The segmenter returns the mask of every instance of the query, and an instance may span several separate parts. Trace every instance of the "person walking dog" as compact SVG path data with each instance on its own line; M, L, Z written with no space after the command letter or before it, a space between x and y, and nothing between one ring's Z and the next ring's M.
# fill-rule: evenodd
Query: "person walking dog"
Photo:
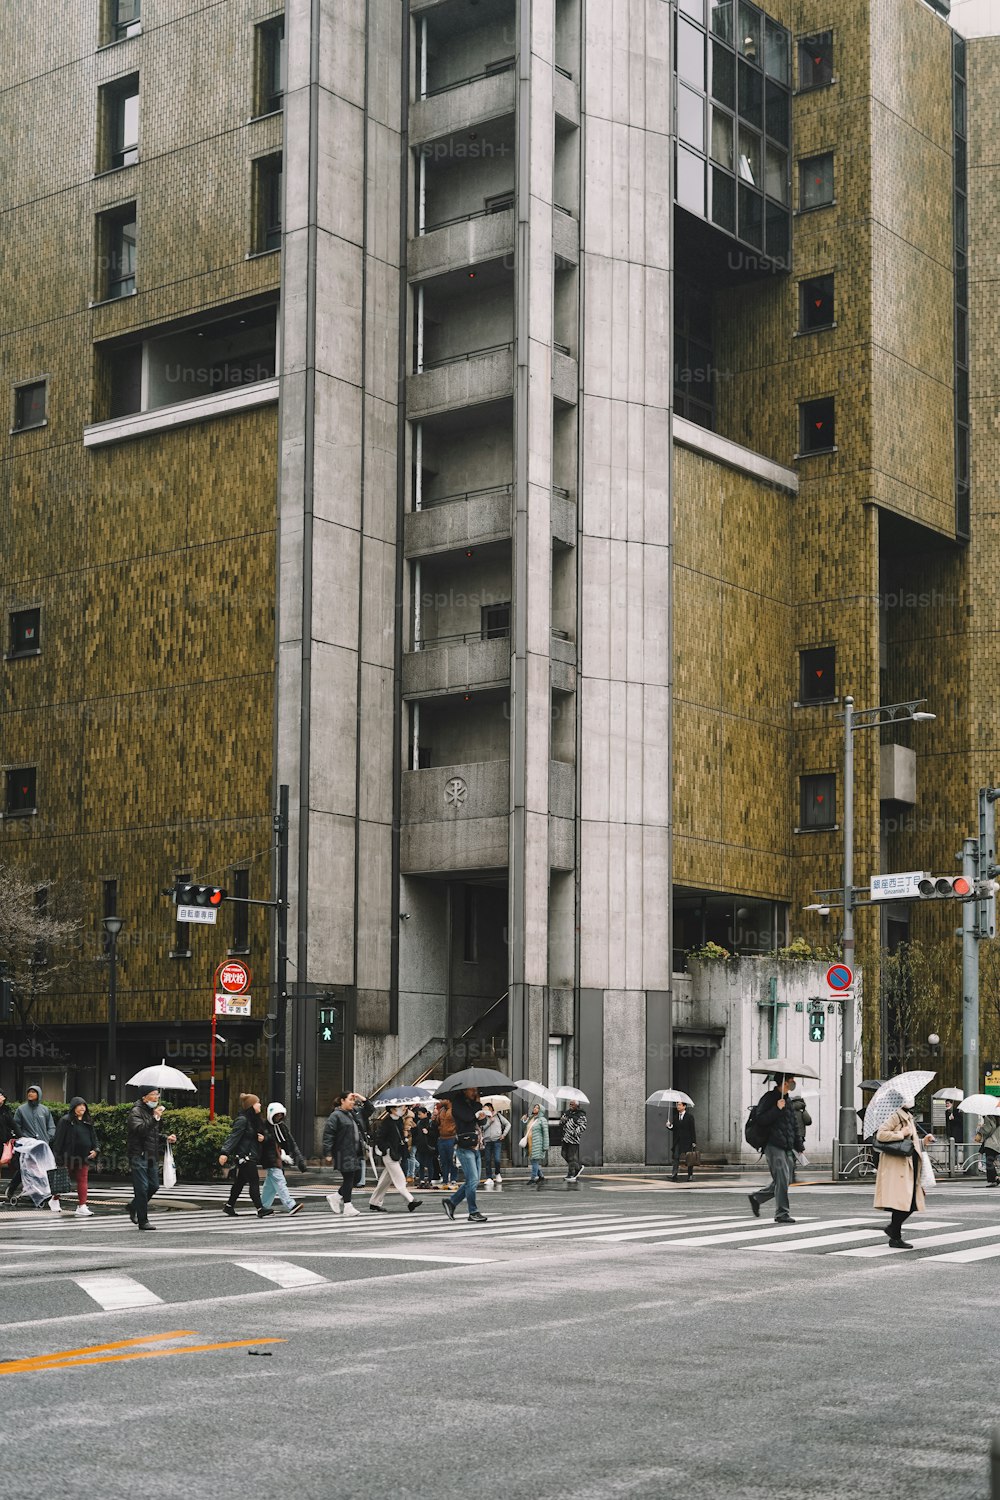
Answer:
M761 1204L775 1198L775 1223L794 1224L789 1212L788 1190L794 1166L794 1153L797 1148L798 1128L796 1114L787 1097L796 1086L796 1079L790 1075L775 1075L775 1086L763 1095L757 1106L756 1122L767 1132L764 1151L771 1177L770 1187L748 1194L749 1202L754 1216L759 1217Z
M74 1216L82 1218L92 1216L92 1210L87 1206L89 1170L97 1160L98 1141L86 1101L78 1095L70 1100L68 1111L62 1116L56 1129L52 1147L57 1166L65 1169L75 1184L78 1203Z
M671 1132L672 1172L671 1180L677 1182L681 1160L685 1158L688 1182L693 1178L694 1167L692 1158L697 1145L695 1123L693 1113L683 1101L677 1103L676 1120L667 1124L667 1129Z
M126 1209L130 1218L140 1230L151 1230L155 1227L148 1222L148 1204L160 1186L159 1159L161 1148L160 1128L159 1089L147 1088L130 1111L126 1121L127 1151L133 1184L133 1199ZM176 1143L176 1134L166 1136L167 1144Z
M369 1211L385 1212L383 1205L385 1196L390 1186L406 1200L409 1213L419 1209L422 1201L411 1194L406 1182L405 1165L408 1152L405 1136L405 1125L402 1107L390 1107L378 1129L375 1139L376 1150L382 1154L382 1168L369 1202Z
M921 1138L911 1112L914 1106L913 1097L906 1097L882 1127L876 1131L874 1141L879 1154L873 1207L890 1212L890 1223L883 1228L893 1249L909 1249L913 1246L902 1239L902 1226L913 1212L922 1212L925 1207L925 1196L921 1181L923 1162L923 1146L933 1143L934 1137L929 1134Z
M260 1219L274 1214L274 1209L263 1205L260 1191L259 1168L266 1156L268 1145L274 1150L273 1131L262 1116L260 1098L254 1094L240 1094L241 1112L236 1119L219 1157L219 1165L224 1167L233 1157L234 1177L227 1202L223 1207L223 1213L230 1217L237 1217L236 1203L245 1185Z

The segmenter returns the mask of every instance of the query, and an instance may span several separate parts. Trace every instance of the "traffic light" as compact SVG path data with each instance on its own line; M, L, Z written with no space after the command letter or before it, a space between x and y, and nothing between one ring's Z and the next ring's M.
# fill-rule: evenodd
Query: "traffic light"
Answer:
M974 884L964 876L955 877L930 877L920 880L917 888L920 897L924 899L967 899L974 895Z
M341 1031L337 1006L320 1006L317 1011L317 1035L320 1043L332 1044L338 1041L341 1035Z
M199 906L217 909L227 897L226 889L217 887L178 883L173 890L174 903L179 906Z
M825 1040L825 1014L821 1008L811 1012L809 1018L809 1040L820 1043Z

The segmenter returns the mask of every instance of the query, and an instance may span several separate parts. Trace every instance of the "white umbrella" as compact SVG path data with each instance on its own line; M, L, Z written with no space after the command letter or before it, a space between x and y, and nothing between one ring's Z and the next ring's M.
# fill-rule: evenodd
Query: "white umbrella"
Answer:
M807 1099L820 1097L821 1090L804 1090L797 1088L790 1093L789 1097Z
M553 1092L543 1085L528 1079L515 1080L515 1088L538 1099L545 1105L548 1112L554 1113L556 1109L556 1098Z
M197 1086L189 1077L178 1070L167 1066L164 1059L161 1065L153 1066L142 1070L126 1081L127 1085L132 1086L163 1090L175 1089L196 1092Z
M555 1092L556 1101L575 1102L579 1104L586 1105L590 1103L588 1096L581 1090L568 1086L559 1087Z
M434 1094L440 1088L442 1080L427 1079L421 1081L417 1086L428 1091L429 1093Z
M779 1058L764 1059L754 1063L750 1067L749 1072L759 1074L773 1074L781 1076L792 1076L799 1078L819 1079L819 1075L815 1070L806 1065L787 1058Z
M421 1086L413 1086L382 1091L377 1097L369 1101L374 1108L403 1107L433 1103L433 1098L430 1092Z
M1000 1097L981 1093L971 1095L964 1099L959 1105L960 1112L980 1115L1000 1113Z
M964 1094L961 1089L953 1087L947 1087L938 1090L932 1095L932 1099L950 1101L960 1101L964 1098Z
M510 1111L512 1106L511 1100L507 1095L497 1094L482 1097L482 1103L492 1105L495 1110L502 1111Z
M910 1099L914 1099L937 1075L934 1071L912 1070L885 1081L873 1096L865 1111L862 1132L863 1139L868 1141L885 1125L890 1117Z
M671 1104L681 1103L694 1108L694 1102L687 1094L677 1090L665 1089L653 1092L646 1100L646 1107L661 1106Z

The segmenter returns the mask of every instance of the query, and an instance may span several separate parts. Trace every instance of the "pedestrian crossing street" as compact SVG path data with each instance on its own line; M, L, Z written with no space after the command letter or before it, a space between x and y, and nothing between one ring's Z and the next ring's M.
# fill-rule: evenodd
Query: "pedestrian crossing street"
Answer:
M834 1218L797 1214L795 1224L782 1225L750 1217L748 1210L627 1212L606 1207L568 1212L553 1208L520 1209L514 1194L509 1210L495 1198L481 1205L490 1214L487 1224L469 1225L460 1207L454 1223L445 1218L438 1198L426 1199L420 1214L410 1215L394 1205L383 1215L372 1215L360 1198L361 1216L345 1220L330 1214L325 1202L310 1202L302 1214L259 1220L244 1200L237 1220L224 1218L217 1207L156 1212L153 1219L160 1234L139 1240L125 1213L101 1213L83 1223L69 1214L11 1213L0 1216L0 1254L18 1255L19 1249L78 1249L84 1244L156 1251L212 1244L213 1248L252 1240L255 1253L282 1246L295 1255L359 1252L370 1258L462 1260L495 1258L494 1252L557 1245L595 1246L602 1250L650 1247L683 1254L690 1251L733 1250L754 1255L830 1255L844 1259L892 1263L922 1259L956 1266L1000 1259L1000 1218L992 1223L920 1215L906 1224L904 1234L915 1248L909 1253L891 1250L884 1235L885 1215L865 1211Z

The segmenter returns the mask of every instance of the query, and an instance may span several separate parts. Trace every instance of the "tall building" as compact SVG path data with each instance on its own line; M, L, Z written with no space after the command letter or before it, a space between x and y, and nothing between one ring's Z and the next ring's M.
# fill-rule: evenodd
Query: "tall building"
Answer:
M204 1084L214 965L238 952L255 971L250 1019L227 1022L223 1084L272 1083L306 1135L344 1082L364 1087L477 1058L589 1093L591 1150L605 1160L659 1159L664 1145L642 1101L672 1079L697 1094L725 1035L671 1015L672 976L692 948L768 954L796 934L829 945L837 926L801 909L841 879L843 695L865 707L926 698L938 723L857 735L855 878L893 869L951 869L990 726L989 351L976 345L976 281L966 237L988 244L993 194L977 141L995 112L987 42L966 47L927 0L639 0L285 0L227 0L199 12L158 0L86 0L55 36L41 21L0 20L11 68L2 121L19 149L7 186L2 364L13 419L3 452L3 592L9 633L0 714L5 787L0 849L53 900L79 900L95 935L105 914L120 913L120 1072L169 1050ZM106 967L99 938L31 1009L50 1044L53 1086L100 1090L106 1070ZM264 908L231 903L210 931L176 930L164 891L185 875L264 901L274 892L274 811L280 786L290 788L288 1004ZM942 917L904 907L858 916L865 960Z

